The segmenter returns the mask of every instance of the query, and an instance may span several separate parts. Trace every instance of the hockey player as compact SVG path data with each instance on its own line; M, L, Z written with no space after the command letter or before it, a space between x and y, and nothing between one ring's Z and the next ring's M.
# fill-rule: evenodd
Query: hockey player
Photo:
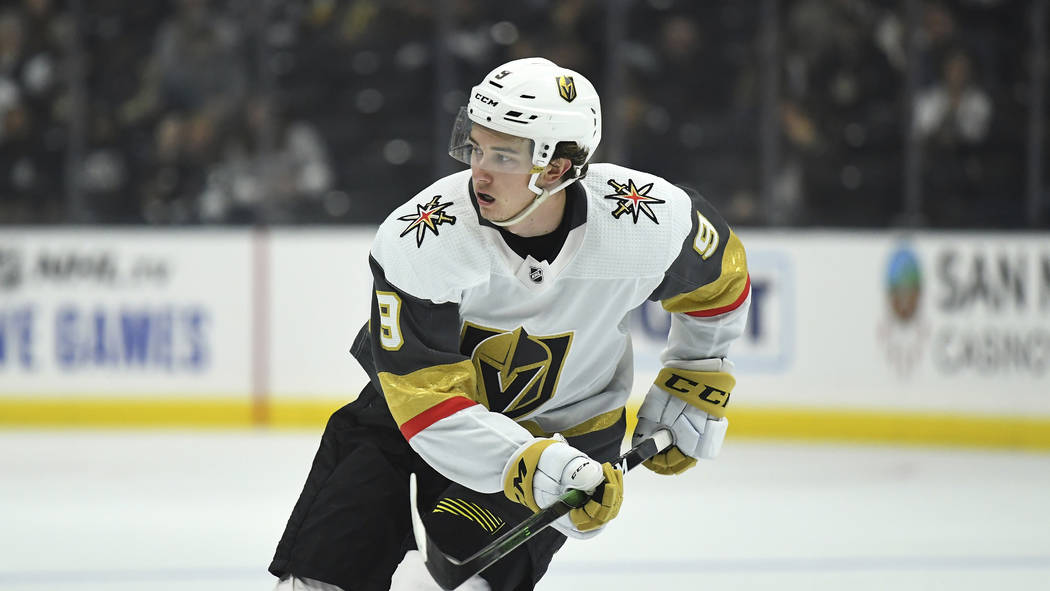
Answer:
M626 485L609 461L618 455L625 432L625 409L633 379L627 315L647 299L660 302L673 318L660 373L640 406L636 441L663 425L673 430L675 445L645 464L660 474L677 474L718 453L728 424L723 415L735 382L726 356L731 342L742 333L750 299L750 285L742 243L708 202L655 175L611 164L588 164L602 136L599 97L586 77L536 57L499 66L474 87L454 126L449 153L471 167L437 181L395 210L380 227L370 254L374 288L370 320L353 343L352 352L371 378L357 399L331 415L307 480L270 566L280 589L406 590L437 589L412 541L407 483L409 472L417 473L421 508L428 532L444 552L464 558L571 488L595 492L589 504L573 511L461 587L473 590L532 590L566 537L591 538L617 515Z

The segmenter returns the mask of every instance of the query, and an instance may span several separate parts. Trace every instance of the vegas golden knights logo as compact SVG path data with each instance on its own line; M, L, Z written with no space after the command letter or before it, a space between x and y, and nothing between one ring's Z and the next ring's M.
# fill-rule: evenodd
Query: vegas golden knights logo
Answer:
M508 332L489 329L466 322L461 339L461 352L471 357L476 372L479 402L490 410L514 419L535 411L554 395L573 336L571 332L553 336L532 336L521 327Z
M576 97L577 93L572 76L560 76L557 78L559 93L561 97L568 102L572 102Z

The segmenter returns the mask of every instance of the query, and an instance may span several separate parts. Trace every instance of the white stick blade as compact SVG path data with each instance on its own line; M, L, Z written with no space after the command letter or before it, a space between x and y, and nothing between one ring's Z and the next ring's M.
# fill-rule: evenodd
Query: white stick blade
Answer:
M428 559L425 527L419 514L417 500L417 487L416 474L411 472L409 481L410 493L410 506L413 532L418 549L425 564Z

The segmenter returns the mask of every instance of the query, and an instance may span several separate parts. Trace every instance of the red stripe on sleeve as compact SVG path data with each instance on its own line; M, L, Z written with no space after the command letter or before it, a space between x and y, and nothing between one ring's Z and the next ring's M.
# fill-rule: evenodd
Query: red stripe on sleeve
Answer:
M686 312L687 315L695 317L710 317L719 315L736 309L745 301L750 292L751 283L749 273L746 280L745 286L740 295L736 300L727 306L706 310Z
M434 423L463 409L478 403L461 396L456 396L441 402L410 419L401 425L400 429L406 441L411 439L415 435Z

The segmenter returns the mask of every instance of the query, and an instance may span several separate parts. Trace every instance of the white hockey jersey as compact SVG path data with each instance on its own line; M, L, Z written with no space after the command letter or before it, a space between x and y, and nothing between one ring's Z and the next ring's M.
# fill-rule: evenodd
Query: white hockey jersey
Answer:
M396 423L414 450L450 480L488 494L502 490L502 473L516 450L536 434L597 430L621 415L633 382L631 343L625 317L647 299L658 301L674 315L664 361L725 357L730 344L743 330L751 291L744 248L710 204L657 176L610 164L592 164L572 195L575 222L557 256L550 262L521 257L505 243L496 227L478 216L467 170L442 178L394 211L379 228L370 256L375 290L369 327L371 351L356 352L366 369L370 364Z

